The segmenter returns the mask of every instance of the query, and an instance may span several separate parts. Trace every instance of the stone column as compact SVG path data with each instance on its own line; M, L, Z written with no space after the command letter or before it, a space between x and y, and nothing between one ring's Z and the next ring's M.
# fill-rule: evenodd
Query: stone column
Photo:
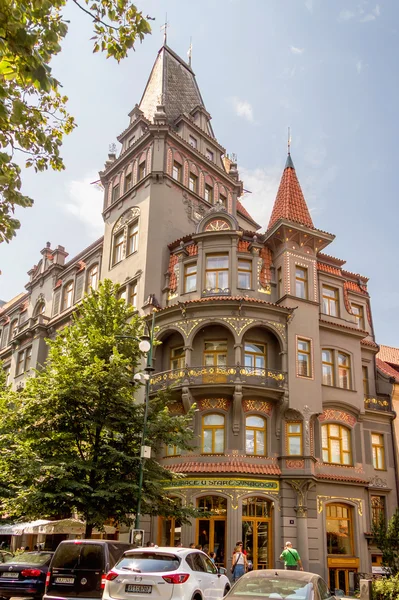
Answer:
M307 571L309 570L309 552L308 531L307 508L301 507L296 507L297 527L297 549L301 559L304 570Z

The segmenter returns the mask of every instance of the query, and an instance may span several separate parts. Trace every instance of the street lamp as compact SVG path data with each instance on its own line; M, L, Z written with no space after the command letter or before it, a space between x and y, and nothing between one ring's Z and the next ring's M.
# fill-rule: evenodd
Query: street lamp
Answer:
M137 373L133 376L136 381L140 381L142 377L145 381L145 397L144 401L145 405L144 414L143 425L140 448L139 470L138 491L137 503L135 519L135 530L140 529L140 517L144 471L145 458L150 458L151 452L151 447L145 445L147 425L149 401L151 372L154 370L153 365L153 349L155 322L155 310L152 315L152 319L151 328L148 336L143 336L139 343L139 348L141 352L146 353L146 365L144 369L145 373ZM139 339L133 336L117 336L122 338Z

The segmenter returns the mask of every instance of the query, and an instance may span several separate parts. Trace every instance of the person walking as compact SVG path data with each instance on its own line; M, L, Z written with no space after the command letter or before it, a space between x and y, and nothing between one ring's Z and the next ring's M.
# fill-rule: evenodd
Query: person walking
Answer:
M237 581L247 570L247 559L245 555L242 550L242 545L236 545L233 553L232 562L232 567L231 572L233 576L233 582Z
M291 542L287 541L285 545L284 549L279 558L284 561L285 569L290 570L297 570L298 566L301 571L304 571L302 564L299 554L296 549L294 549Z

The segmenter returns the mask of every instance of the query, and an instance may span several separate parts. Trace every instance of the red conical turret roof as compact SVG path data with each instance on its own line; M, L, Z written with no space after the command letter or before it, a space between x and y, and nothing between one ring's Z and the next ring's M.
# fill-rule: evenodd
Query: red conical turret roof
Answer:
M271 216L268 227L269 230L279 219L285 219L314 229L314 227L307 205L300 186L290 154L288 154L287 160L278 191Z

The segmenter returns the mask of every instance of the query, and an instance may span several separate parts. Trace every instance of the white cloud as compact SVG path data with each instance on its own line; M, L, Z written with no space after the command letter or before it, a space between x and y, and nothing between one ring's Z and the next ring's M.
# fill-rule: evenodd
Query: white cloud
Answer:
M102 210L103 194L99 188L91 183L98 180L98 174L91 174L80 180L74 180L67 184L67 190L70 201L63 205L65 211L73 215L85 225L91 235L99 236L103 233L104 225L101 214Z
M305 2L305 6L307 10L311 13L313 13L313 0L306 0Z
M341 21L346 21L351 19L355 17L356 13L350 10L344 9L339 13L338 19Z
M290 49L293 54L303 54L304 50L304 48L299 48L294 46L290 46Z
M356 69L358 74L360 74L362 72L363 68L363 62L360 58L356 63Z
M237 97L233 97L232 100L233 105L236 115L244 118L251 122L255 121L254 120L253 111L252 105L247 101L241 99Z
M283 171L284 165L283 163L280 168L265 168L247 169L240 166L240 177L244 183L244 189L248 190L252 193L245 194L241 202L255 220L261 225L262 229L266 228L269 221Z
M366 12L362 6L359 6L356 11L347 9L344 9L339 13L338 18L339 21L348 21L354 18L362 23L369 22L376 20L376 18L380 16L380 5L376 3L376 5L370 12Z

